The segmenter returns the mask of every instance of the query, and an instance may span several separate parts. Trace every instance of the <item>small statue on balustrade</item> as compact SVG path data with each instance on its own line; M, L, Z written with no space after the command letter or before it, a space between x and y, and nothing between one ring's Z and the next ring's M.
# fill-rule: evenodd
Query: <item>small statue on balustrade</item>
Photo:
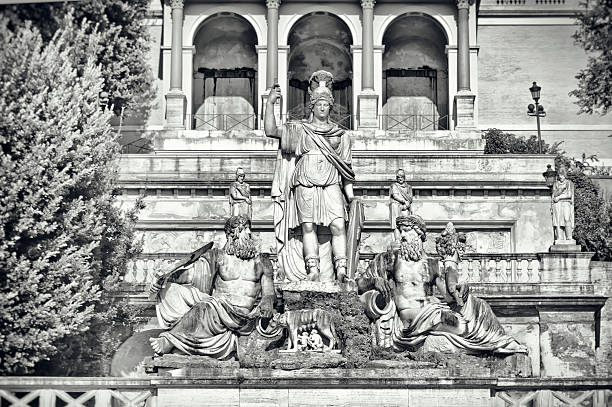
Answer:
M558 241L568 240L572 240L572 236L574 227L574 183L567 178L567 169L564 165L558 169L557 178L552 187L552 205L551 209L555 243Z
M462 297L462 305L444 303L428 293L426 288L430 276L439 275L437 271L430 269L439 267L438 259L428 258L423 249L426 231L426 224L418 215L400 216L395 221L400 233L400 245L376 256L361 277L356 281L365 306L366 313L372 321L375 343L378 347L388 347L400 351L404 350L413 351L425 344L428 338L432 337L429 351L444 351L450 348L463 350L470 353L477 352L488 352L506 354L526 352L526 348L506 333L488 304L483 300L471 294L467 286L458 292ZM452 257L456 256L457 246L445 247L445 253L453 253ZM461 239L451 239L452 244L458 244ZM440 344L439 339L447 341L445 345Z
M465 289L466 285L458 285L459 273L458 267L461 260L461 255L465 252L467 239L465 233L457 233L452 222L449 222L444 230L436 240L436 249L438 254L442 256L443 268L432 269L432 274L430 278L429 284L435 285L443 296L446 302L450 304L454 302L460 307L464 306L461 292Z
M214 248L209 244L198 250L184 267L178 267L168 273L157 272L150 290L157 295L156 313L160 326L169 330L149 340L156 354L166 354L176 349L184 354L209 356L221 360L229 359L235 354L238 337L252 333L258 317L271 319L275 297L272 265L267 254L260 253L250 230L250 221L245 215L231 216L225 223L226 244L223 249ZM204 258L204 266L192 267L200 256Z
M405 171L402 169L398 169L396 173L396 182L392 184L389 189L390 205L390 220L391 228L394 232L395 240L400 240L400 235L395 223L398 216L407 216L413 213L412 212L411 206L413 198L412 187L406 183Z
M355 174L352 168L352 148L349 133L330 120L330 113L334 105L332 73L321 70L313 73L309 81L310 108L311 112L309 119L300 121L290 121L278 127L274 115L274 104L280 96L280 89L278 85L273 88L268 99L264 120L265 132L268 137L279 139L279 148L272 186L272 196L274 200L274 222L279 266L289 281L311 280L316 281L343 281L349 274L349 257L355 253L347 253L347 247L355 247L354 241L359 235L350 229L347 234L346 223L355 212L352 208L360 202L354 198L353 187ZM358 225L349 221L349 225L353 224L356 231ZM351 212L346 210L350 202Z
M229 191L230 195L229 199L230 203L230 216L234 216L243 215L252 220L252 202L249 184L245 182L245 171L241 168L236 169L236 181L232 182Z

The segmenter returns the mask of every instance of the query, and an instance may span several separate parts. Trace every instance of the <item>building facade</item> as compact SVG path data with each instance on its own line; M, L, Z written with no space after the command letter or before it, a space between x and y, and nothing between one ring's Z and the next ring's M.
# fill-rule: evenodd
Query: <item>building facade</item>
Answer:
M278 110L287 118L300 118L304 115L305 85L311 72L324 68L335 75L336 121L353 130L373 129L403 132L426 130L482 130L493 127L522 135L536 135L535 118L527 116L527 104L533 103L528 89L535 80L542 88L541 101L548 115L542 121L542 136L548 142L563 141L562 147L571 156L597 154L605 165L612 157L611 116L577 115L578 107L567 93L576 87L575 75L586 63L587 55L573 41L572 34L576 31L575 14L581 7L578 0L526 0L520 1L484 0L470 3L461 1L397 2L229 2L172 1L162 4L152 3L152 31L155 42L151 61L160 78L158 109L149 120L149 129L178 128L197 130L243 130L260 128L265 96L271 85L278 83L284 95Z

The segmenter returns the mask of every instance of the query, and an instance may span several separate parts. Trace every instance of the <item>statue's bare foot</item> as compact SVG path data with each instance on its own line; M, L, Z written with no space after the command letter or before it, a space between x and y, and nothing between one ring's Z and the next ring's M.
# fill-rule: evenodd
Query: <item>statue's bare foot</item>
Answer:
M158 337L156 338L151 338L149 339L151 346L155 352L156 354L161 355L167 353L171 350L173 346L168 339L167 339L163 337Z

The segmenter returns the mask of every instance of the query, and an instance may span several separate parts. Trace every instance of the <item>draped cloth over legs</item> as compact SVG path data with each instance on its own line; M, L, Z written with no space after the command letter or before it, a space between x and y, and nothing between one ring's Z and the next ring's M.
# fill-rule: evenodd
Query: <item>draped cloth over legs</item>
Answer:
M425 305L415 319L406 328L397 313L393 322L392 337L393 347L398 350L413 349L421 345L429 335L444 337L454 346L472 353L490 352L503 354L520 353L526 353L526 348L506 333L486 301L467 293L464 298L464 306L455 313L448 305L441 303L432 303ZM456 323L451 326L444 322L449 314L452 319L456 319Z
M221 360L229 358L235 352L238 336L247 335L253 331L255 319L259 312L258 306L247 315L240 313L226 299L209 296L205 294L205 298L193 306L179 321L171 330L160 335L170 341L174 347L187 354L209 356Z

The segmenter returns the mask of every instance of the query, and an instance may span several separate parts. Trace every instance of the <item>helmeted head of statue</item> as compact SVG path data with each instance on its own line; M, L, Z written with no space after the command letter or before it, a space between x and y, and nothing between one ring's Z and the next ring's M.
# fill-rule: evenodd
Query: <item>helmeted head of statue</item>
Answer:
M245 177L245 172L243 168L239 167L238 167L236 171L236 180L240 181L240 182L244 181Z
M317 102L324 101L328 103L331 111L332 106L333 108L334 100L332 92L333 86L333 76L329 71L319 70L312 74L309 81L309 90L310 99L309 106L311 111L313 110Z
M567 168L565 165L561 165L557 170L557 175L559 179L559 180L564 181L567 177Z

